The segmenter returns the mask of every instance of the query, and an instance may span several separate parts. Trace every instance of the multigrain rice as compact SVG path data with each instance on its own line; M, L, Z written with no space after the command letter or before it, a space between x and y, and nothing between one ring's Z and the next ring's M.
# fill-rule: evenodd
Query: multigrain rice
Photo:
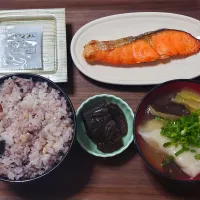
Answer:
M65 98L60 96L59 91L49 87L46 82L34 82L30 79L24 79L17 77L13 77L4 81L0 88L0 176L4 176L11 180L28 179L41 175L52 168L56 163L60 161L65 153L67 152L74 133L72 120L71 118L72 114L70 111Z

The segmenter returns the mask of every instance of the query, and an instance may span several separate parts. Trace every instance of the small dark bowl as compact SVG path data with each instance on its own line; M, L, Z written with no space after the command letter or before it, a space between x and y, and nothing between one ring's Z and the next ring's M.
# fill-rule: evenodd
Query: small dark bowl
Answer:
M74 108L70 99L66 93L56 84L52 81L39 75L33 74L25 74L21 73L19 74L15 74L7 75L1 78L0 79L0 85L3 84L4 80L5 80L11 77L16 76L22 78L28 79L33 78L31 79L35 82L47 82L49 86L59 91L60 91L60 95L65 98L68 105L72 113L72 117L74 128L74 134L72 139L68 150L66 154L64 155L63 156L62 160L57 163L48 171L47 171L43 174L34 178L19 180L9 180L8 178L4 177L0 177L0 181L8 182L13 183L23 183L32 181L37 180L49 174L59 166L64 160L68 154L75 140L76 130L76 116Z
M172 180L184 182L191 182L200 181L200 174L195 177L196 178L191 178L180 170L179 171L179 167L175 166L177 167L175 171L177 173L172 174L168 173L162 169L161 165L157 161L154 156L155 152L150 151L150 149L138 132L138 128L142 121L145 120L144 117L145 111L148 105L149 105L156 100L157 100L163 96L166 96L166 94L175 93L179 91L183 88L189 88L199 93L200 93L200 82L194 81L195 80L180 79L176 79L178 80L174 80L166 82L165 82L155 87L143 97L136 110L134 123L135 123L134 129L135 139L135 143L141 156L146 163L150 168L151 170L157 174Z

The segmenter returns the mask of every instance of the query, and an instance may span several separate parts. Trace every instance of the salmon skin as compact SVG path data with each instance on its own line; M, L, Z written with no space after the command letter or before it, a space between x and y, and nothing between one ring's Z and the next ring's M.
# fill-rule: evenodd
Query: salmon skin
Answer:
M160 29L155 31L149 32L136 36L131 36L116 40L104 41L91 40L89 43L84 46L83 56L88 63L104 63L117 65L118 64L122 64L126 65L140 63L156 61L180 56L181 57L187 57L191 55L196 54L200 49L200 41L188 33L180 30L166 29Z

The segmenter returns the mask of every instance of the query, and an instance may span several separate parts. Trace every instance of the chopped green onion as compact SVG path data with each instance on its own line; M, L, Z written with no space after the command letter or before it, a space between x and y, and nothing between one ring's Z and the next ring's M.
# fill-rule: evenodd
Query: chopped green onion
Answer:
M185 150L183 147L182 149L176 152L175 155L178 156L184 152Z
M155 119L158 120L162 120L162 118L158 116L156 116Z
M196 150L194 149L189 150L193 153L196 153Z
M194 153L197 151L193 148L200 148L200 110L198 111L194 112L189 115L183 116L178 119L174 120L168 120L162 119L164 122L160 134L168 139L169 141L163 144L163 147L175 146L176 147L180 146L182 148L174 154L177 156L181 154L186 151L190 151ZM200 159L200 155L198 154L194 156L197 159ZM159 117L156 118L160 119ZM198 157L197 155L199 155L199 158Z
M195 159L200 160L200 154L197 154L193 157L195 157Z
M174 159L174 157L172 156L168 156L167 158L163 160L162 165L163 167L167 165L173 161Z
M163 144L163 147L167 147L171 145L173 143L169 142L167 142Z
M186 139L183 137L179 140L181 140L181 143L186 143Z

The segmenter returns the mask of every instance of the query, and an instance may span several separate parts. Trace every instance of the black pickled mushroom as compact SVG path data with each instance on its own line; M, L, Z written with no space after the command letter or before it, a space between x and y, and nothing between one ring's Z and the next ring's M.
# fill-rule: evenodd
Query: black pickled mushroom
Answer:
M92 104L86 109L88 110L83 110L82 113L82 117L83 115L84 119L89 120L93 117L94 119L94 117L97 118L101 118L108 114L107 103L106 101L102 101L96 104Z
M82 116L84 124L87 134L93 142L97 144L97 148L101 151L105 153L112 152L122 147L123 145L122 137L127 134L127 123L124 114L118 106L112 103L106 103L108 102L104 100L99 102L93 103L90 106L87 110L83 110L82 112Z
M120 138L115 141L114 142L114 143L109 142L107 143L99 143L97 144L97 148L101 151L105 153L110 153L115 151L119 149L123 146L123 142L121 138Z
M82 113L87 115L88 114L93 114L94 112L95 111L101 109L101 108L105 108L107 106L107 102L104 100L97 102L92 102L88 107L84 109Z
M103 120L96 120L96 128L94 125L91 129L91 127L87 130L86 128L88 136L92 139L95 143L100 142L104 140L103 136L104 132L104 129L103 129L106 123L110 121L111 119L111 115L109 114L103 118L105 119Z
M166 116L163 118L172 118L179 117L187 115L191 114L190 113L190 112L189 108L182 104L180 104L173 102L168 102L167 104L163 104L155 103L150 106L150 110L151 114L161 116L161 117Z
M1 140L0 143L0 155L4 153L5 149L5 140Z
M107 102L103 101L96 104L91 105L88 109L88 110L82 112L82 116L86 130L90 138L93 139L91 138L95 139L95 137L93 137L93 133L95 130L95 133L99 131L97 130L100 129L105 123L111 119L111 115L110 115L106 106L107 104Z
M116 121L111 120L107 122L103 127L103 141L106 142L112 142L112 143L119 138L121 138L121 134L119 129L116 123L114 122Z
M126 135L128 130L128 126L127 123L126 118L123 112L118 105L114 104L115 103L112 103L108 104L108 109L113 118L113 119L116 123L121 131L122 136L125 136Z
M161 95L160 97L160 95L155 98L157 98L154 103L154 104L161 105L166 105L171 102L172 102L172 99L174 99L176 95L173 93L171 93L167 95Z
M111 115L109 113L104 116L100 117L93 117L85 119L84 120L85 127L90 138L96 140L100 139L101 137L101 133L99 132L102 126L103 128L104 124L110 120L111 120Z
M111 120L110 119L102 128L102 141L98 143L97 144L97 148L101 151L105 153L109 153L114 151L122 147L123 145L121 134L119 129L115 121Z

